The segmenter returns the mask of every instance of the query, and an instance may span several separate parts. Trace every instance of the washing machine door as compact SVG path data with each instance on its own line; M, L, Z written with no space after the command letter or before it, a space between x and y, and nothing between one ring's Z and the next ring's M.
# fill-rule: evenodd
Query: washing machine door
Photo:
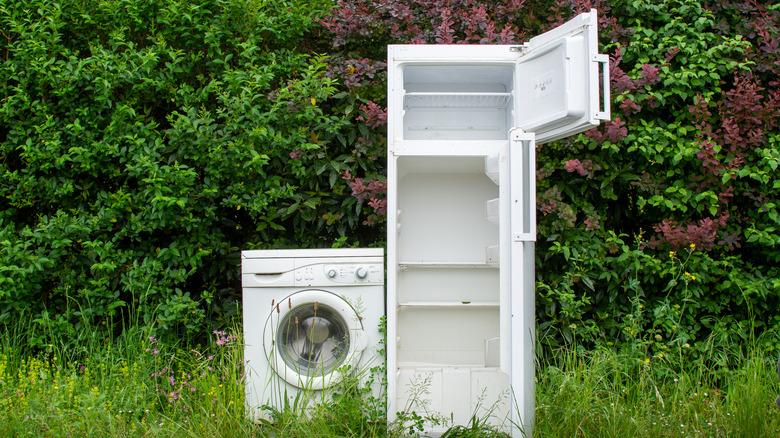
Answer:
M345 300L332 292L316 289L307 289L292 294L275 303L264 329L264 346L266 355L275 372L286 381L296 387L315 390L323 389L337 382L343 374L340 370L345 366L350 366L353 371L357 366L367 341L360 317L355 309Z

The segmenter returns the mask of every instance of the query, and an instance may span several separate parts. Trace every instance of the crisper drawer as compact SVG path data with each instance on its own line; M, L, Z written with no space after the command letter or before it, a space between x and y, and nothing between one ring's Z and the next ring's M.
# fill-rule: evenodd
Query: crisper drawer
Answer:
M452 424L467 425L472 417L486 418L489 424L508 433L511 425L509 416L511 399L510 382L509 377L497 368L439 367L400 367L396 375L398 392L395 403L399 411L438 414L441 418L452 419ZM428 433L441 433L451 425L436 426L428 424L426 429Z

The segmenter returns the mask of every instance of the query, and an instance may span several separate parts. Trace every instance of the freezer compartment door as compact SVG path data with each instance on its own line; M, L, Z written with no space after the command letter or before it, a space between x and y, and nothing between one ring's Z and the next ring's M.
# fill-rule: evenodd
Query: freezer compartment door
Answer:
M610 120L608 56L598 54L597 17L596 9L578 16L555 29L533 38L523 48L517 62L516 73L515 125L526 131L535 133L537 143L543 143L578 133L596 126L603 120Z

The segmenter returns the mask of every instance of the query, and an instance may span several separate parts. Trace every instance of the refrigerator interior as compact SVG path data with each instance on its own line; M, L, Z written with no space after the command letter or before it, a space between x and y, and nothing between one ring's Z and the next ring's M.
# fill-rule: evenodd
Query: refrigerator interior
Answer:
M408 65L403 70L403 140L501 140L507 138L507 131L512 125L512 100L514 66L505 64L487 65Z
M489 406L492 424L506 426L509 402L509 378L499 367L500 355L499 340L500 331L499 218L498 151L489 155L447 155L444 148L439 156L399 156L396 161L397 177L397 232L396 343L398 389L395 404L401 409L421 410L422 406L408 406L412 403L419 403L452 419L457 424L466 424L473 414ZM442 108L441 120L448 120L452 108ZM455 136L468 131L448 130L437 133ZM425 391L419 392L419 384L425 384ZM498 133L489 133L493 141ZM501 116L509 110L505 107Z

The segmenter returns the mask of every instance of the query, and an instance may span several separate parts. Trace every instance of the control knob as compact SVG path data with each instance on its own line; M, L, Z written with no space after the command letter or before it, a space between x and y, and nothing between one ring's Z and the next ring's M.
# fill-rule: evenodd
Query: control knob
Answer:
M356 274L357 278L361 279L365 279L367 277L368 273L367 269L364 267L358 267L356 271Z
M332 279L336 277L337 273L337 271L336 270L331 268L327 273L327 276Z

